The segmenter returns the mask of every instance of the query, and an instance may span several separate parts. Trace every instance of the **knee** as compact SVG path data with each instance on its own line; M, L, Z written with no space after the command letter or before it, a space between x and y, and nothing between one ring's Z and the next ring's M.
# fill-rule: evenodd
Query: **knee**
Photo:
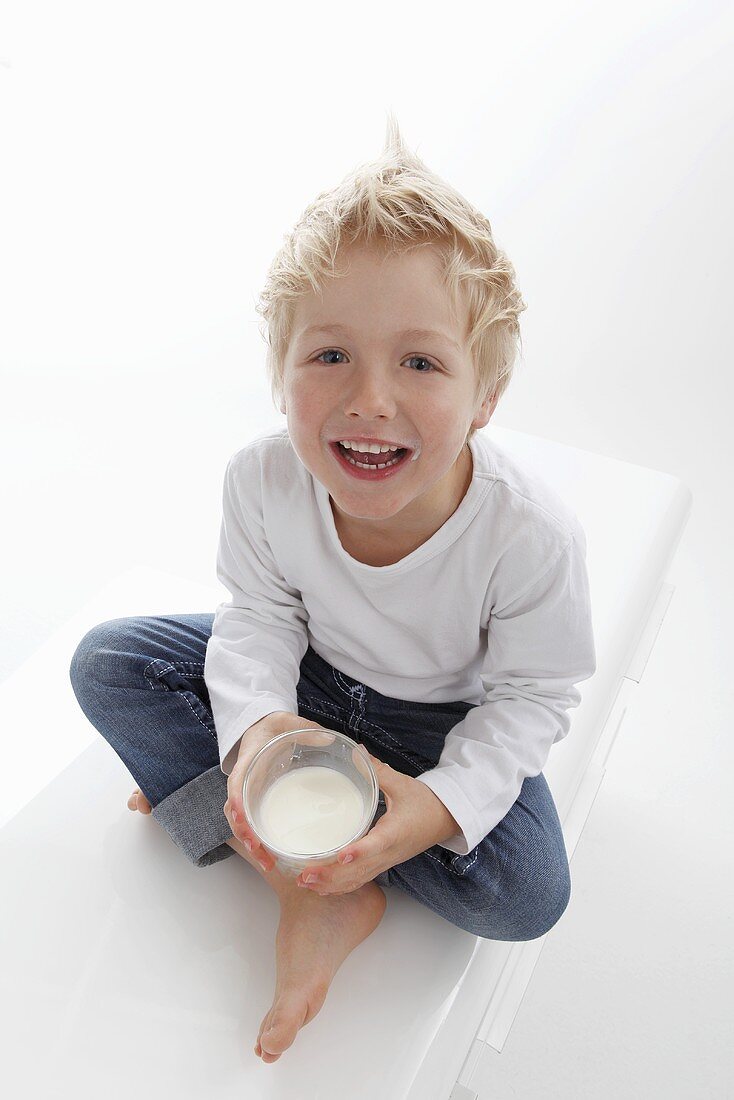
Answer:
M92 627L81 639L74 652L69 667L70 680L77 698L99 681L116 657L125 647L120 643L124 637L129 637L133 620L129 618L120 618L103 622Z
M568 905L571 894L571 876L565 849L560 840L540 833L532 845L524 844L521 850L508 859L491 905L485 907L484 929L478 934L484 938L515 942L524 942L542 937L557 923Z
M503 894L507 892L515 940L528 941L542 937L558 922L569 904L571 893L571 878L566 852L561 838L539 834L536 844L531 849L525 861L521 859L514 873L510 875Z

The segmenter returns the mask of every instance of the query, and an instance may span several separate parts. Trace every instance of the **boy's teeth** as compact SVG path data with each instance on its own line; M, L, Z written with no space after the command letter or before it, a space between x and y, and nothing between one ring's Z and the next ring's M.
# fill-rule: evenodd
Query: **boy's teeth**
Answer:
M361 462L348 456L345 458L349 463L360 468L378 470L383 469L387 466L395 465L402 461L402 458L395 457L385 458L388 460L384 463Z
M399 447L385 444L372 444L352 442L347 440L341 440L341 445L348 449L359 451L365 453L378 453L390 451L394 452L400 449Z

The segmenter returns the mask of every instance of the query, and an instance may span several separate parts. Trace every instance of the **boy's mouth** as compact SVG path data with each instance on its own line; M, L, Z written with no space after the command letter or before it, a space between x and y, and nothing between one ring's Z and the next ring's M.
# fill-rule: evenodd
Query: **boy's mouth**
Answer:
M392 476L404 466L411 453L409 448L400 448L396 451L387 451L379 453L360 452L345 448L337 441L333 441L330 445L341 467L351 475L362 480L382 480L386 477Z

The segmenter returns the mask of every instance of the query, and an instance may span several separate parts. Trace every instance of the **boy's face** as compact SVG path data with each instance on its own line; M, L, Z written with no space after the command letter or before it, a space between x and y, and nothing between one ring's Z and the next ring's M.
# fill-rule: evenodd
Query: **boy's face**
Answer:
M448 295L441 283L437 252L433 245L394 255L359 244L339 253L337 270L347 274L327 281L321 297L310 292L297 302L291 339L284 366L284 406L289 434L296 453L314 477L328 489L335 512L355 535L395 538L433 534L457 507L471 479L472 457L464 442L469 429L486 426L497 402L490 397L478 404L475 399L476 371L465 345L467 316L454 320ZM366 480L353 475L336 449L336 441L365 439L408 446L412 452L390 477ZM411 329L433 330L441 335L403 335Z

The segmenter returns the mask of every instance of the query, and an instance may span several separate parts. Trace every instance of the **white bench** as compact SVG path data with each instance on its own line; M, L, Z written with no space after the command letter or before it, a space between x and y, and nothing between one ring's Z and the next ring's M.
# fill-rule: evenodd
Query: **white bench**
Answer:
M147 569L131 571L105 588L1 686L6 766L0 777L0 854L2 874L3 1071L12 1095L87 1098L128 1096L132 1091L181 1099L243 1100L472 1100L471 1075L485 1044L501 1051L545 940L514 944L479 939L455 928L396 889L387 891L388 909L378 929L340 968L321 1011L277 1062L266 1065L252 1052L261 1020L272 1002L277 899L256 871L236 856L202 870L191 865L152 818L130 813L125 804L134 783L120 760L85 719L70 688L68 669L76 645L90 626L119 616L211 611L228 595L223 590ZM567 738L553 748L544 772L556 800L570 860L604 774L604 768L634 686L639 682L674 588L665 579L691 507L691 493L677 478L492 425L484 431L547 481L575 510L586 533L598 666L594 677L580 686L582 697Z

